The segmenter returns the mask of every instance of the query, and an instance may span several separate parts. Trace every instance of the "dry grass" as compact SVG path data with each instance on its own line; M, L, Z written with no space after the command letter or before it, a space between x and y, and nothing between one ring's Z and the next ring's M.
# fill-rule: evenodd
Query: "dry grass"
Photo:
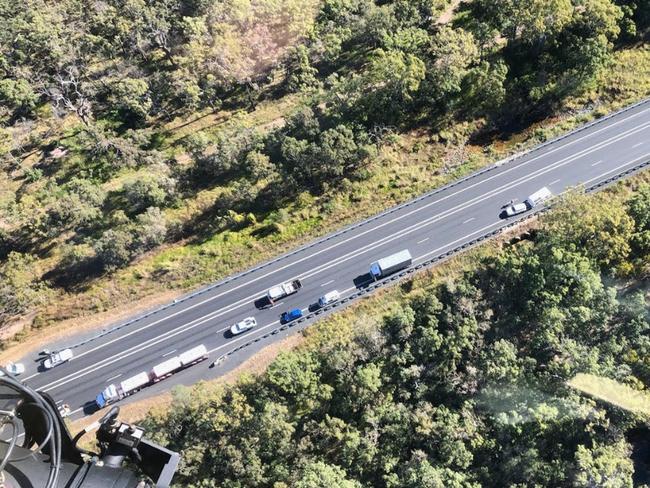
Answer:
M628 411L650 417L650 394L646 391L639 391L611 379L594 375L581 373L568 381L568 385L592 397L611 404Z
M77 334L100 328L108 324L124 320L150 309L170 302L179 295L180 291L163 291L158 294L150 296L136 302L113 308L111 310L97 313L87 316L76 317L63 321L56 327L31 330L24 335L20 343L15 343L0 352L0 365L10 361L16 361L22 357L34 353L52 343Z

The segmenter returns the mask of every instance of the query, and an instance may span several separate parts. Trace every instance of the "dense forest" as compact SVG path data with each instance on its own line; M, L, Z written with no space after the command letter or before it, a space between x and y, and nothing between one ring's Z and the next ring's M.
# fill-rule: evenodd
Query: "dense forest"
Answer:
M328 488L381 487L409 488L530 487L632 487L635 474L627 432L645 425L647 441L647 418L583 397L565 384L576 373L587 372L609 377L639 390L650 387L650 346L647 279L650 268L650 186L646 185L624 203L607 197L574 196L544 220L541 227L527 239L511 243L456 279L433 285L406 283L401 286L408 291L397 310L375 323L358 313L350 314L348 326L324 327L297 350L281 354L260 377L245 377L235 386L200 385L176 391L173 408L144 421L150 435L182 454L183 462L175 480L178 487L271 487Z
M478 142L518 130L555 112L566 98L590 89L616 49L642 44L650 22L649 0L475 0L457 5L446 0L323 0L156 0L0 0L0 324L34 310L34 326L72 316L79 308L90 314L130 297L136 298L162 283L180 287L194 286L246 265L275 247L272 239L288 241L286 208L292 205L306 207L304 220L324 229L334 221L331 199L373 175L375 155L398 135L422 127L437 141L455 142L445 131L459 122ZM173 243L177 253L116 282L98 281ZM223 116L227 122L218 129L181 132L176 128ZM260 124L240 122L264 107L275 107L278 116ZM213 248L201 248L190 261L184 243L208 241L223 236ZM435 155L431 174L445 173L448 163ZM242 237L241 229L249 229L245 243L231 252L223 251ZM350 196L349 206L370 207L358 194ZM221 257L217 269L199 259ZM87 301L64 300L87 293ZM615 87L610 95L615 99L624 89ZM319 208L309 204L319 197Z

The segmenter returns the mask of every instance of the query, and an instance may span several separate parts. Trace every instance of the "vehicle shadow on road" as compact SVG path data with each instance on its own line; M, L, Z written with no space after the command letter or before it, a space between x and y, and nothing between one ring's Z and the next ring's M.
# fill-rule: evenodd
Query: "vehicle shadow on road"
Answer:
M362 289L367 287L374 281L370 273L365 273L365 274L357 276L353 281L356 288L358 289Z
M265 296L258 299L254 302L256 308L262 310L267 308L271 308L272 304L270 300L267 296Z
M93 401L89 401L84 403L83 408L82 406L84 415L91 415L97 411L99 410L96 403Z

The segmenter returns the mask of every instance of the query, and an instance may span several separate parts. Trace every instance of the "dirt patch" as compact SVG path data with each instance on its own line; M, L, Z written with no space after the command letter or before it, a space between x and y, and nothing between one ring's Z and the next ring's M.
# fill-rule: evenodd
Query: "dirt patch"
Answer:
M450 5L444 13L437 19L437 24L441 25L449 23L452 19L455 11L460 4L462 0L453 0Z
M142 313L148 310L172 301L180 295L180 291L168 291L158 293L134 303L125 304L110 310L83 317L78 317L60 322L55 326L49 327L43 330L37 329L30 331L15 344L10 344L4 351L0 352L0 364L17 360L33 352L35 353L52 343L80 333L102 328L108 324L118 322Z

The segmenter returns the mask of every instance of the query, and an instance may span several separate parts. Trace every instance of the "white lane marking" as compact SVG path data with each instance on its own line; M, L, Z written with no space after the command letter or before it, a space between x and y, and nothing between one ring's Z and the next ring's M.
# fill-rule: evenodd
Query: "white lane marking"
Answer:
M57 406L58 404L63 402L63 400L57 400L55 403Z
M473 218L470 218L462 222L464 224L466 224L476 219L474 218L476 217L471 217Z
M430 238L428 237L426 238L425 238L417 242L417 244L421 244L429 240Z
M331 280L327 282L320 285L322 287L326 286L334 282L336 280Z
M277 303L270 307L269 309L273 309L283 304L285 302L280 302L278 303Z
M78 358L146 329L200 306L285 269L300 263L315 256L358 238L385 226L395 222L466 191L527 165L541 158L549 155L586 138L592 136L640 115L650 110L649 108L585 135L584 137L569 141L565 144L552 149L544 153L512 166L505 170L429 203L418 208L373 227L323 249L264 274L250 280L230 289L183 308L174 313L161 318L136 330L113 339L87 351L81 353L76 356ZM591 147L591 151L585 150L580 151L574 155L574 159L578 159L583 152L592 152L603 146L624 138L645 128L650 123L646 123L605 140ZM236 302L230 306L249 301L264 292L261 291ZM188 325L183 323L180 327Z
M504 192L517 185L530 180L565 165L581 156L566 158L518 179L506 185L474 198L452 210L411 226L393 235L391 239L383 238L372 245L368 245L337 260L330 262L328 266L323 265L317 268L330 268L384 244L400 238L447 216L466 208L470 204L478 203L500 193ZM87 367L74 374L55 381L41 388L45 392L86 375L93 371L143 350L204 323L212 318L213 312L166 333L157 338L146 341L141 345L130 348L121 356L116 356L100 361L96 367ZM607 144L604 142L582 152L592 152ZM650 122L636 128L635 132L642 130L650 124ZM315 271L311 274L316 274L320 271ZM233 306L229 309L238 308Z
M171 354L172 354L178 350L176 349L174 349L162 355L162 357L165 357Z
M111 358L101 361L106 365L110 364L161 342L166 339L174 337L184 331L184 329L180 327L163 335L155 340L151 339L147 341L140 346L135 346L124 352L128 353L121 356ZM434 217L422 223L411 226L412 228L405 232L395 234L393 238L388 240L387 242L397 239L420 228L430 224L435 217ZM538 170L525 178L519 178L523 181L527 181L536 177L544 173L555 169L554 165ZM61 378L61 379L47 385L42 390L47 391L57 386L62 386L73 379ZM79 377L84 376L93 371L98 369L104 366L99 366L95 368L88 367L81 371L71 376ZM486 194L485 198L476 197L474 200L480 201L489 198L491 193L500 193L505 191L509 188L505 187L505 188L494 190ZM185 330L189 330L209 320L209 317L202 320L199 318L193 322L199 321L191 326L192 322L190 322ZM566 162L556 162L555 166L560 167L558 166L566 164L572 159L568 157ZM462 204L455 212L449 212L449 214L454 213L467 206L467 204ZM367 249L357 253L350 253L350 255L355 254L360 254L366 252L371 249ZM340 262L348 260L356 256L348 256L343 260L339 260ZM333 262L329 267L335 266L338 262ZM518 184L522 182L520 181L512 184ZM439 220L443 216L439 216ZM382 243L377 244L382 246Z
M118 378L122 376L122 373L118 374L114 376L107 379L106 382L109 383L109 382Z
M644 142L640 142L632 146L632 148L636 148L644 144Z
M68 418L69 417L83 410L83 407L81 407L73 411L68 414Z
M226 343L216 347L208 351L208 354L212 354L212 353L227 347L231 346L235 343L247 338L251 341L260 332L274 325L280 325L280 321L276 320L256 329L254 334L252 334L246 337L240 337L230 341ZM356 289L357 288L353 286L344 290L340 294L342 299L347 293ZM306 308L301 310L305 311L309 309Z
M418 261L423 259L433 254L438 253L444 249L464 240L476 234L479 234L494 226L498 224L502 224L503 222L500 218L499 220L488 225L469 234L444 245L436 249L413 259L413 261Z
M559 178L553 181L548 184L550 186L560 182L561 180L561 178Z
M596 166L604 162L602 161L604 160L599 160L591 164L592 167Z

